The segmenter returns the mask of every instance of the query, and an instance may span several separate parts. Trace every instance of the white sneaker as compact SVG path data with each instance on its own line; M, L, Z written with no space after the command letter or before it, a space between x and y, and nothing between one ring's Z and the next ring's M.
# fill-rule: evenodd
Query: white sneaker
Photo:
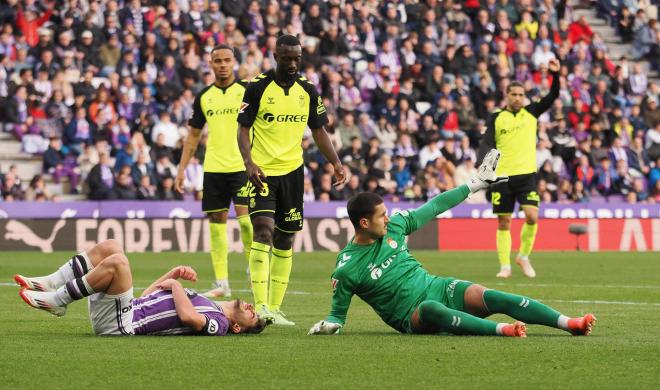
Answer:
M295 323L287 319L285 314L281 311L280 310L276 310L271 313L273 317L272 324L275 325L289 326L293 326L296 324Z
M32 278L30 278L17 274L12 277L16 283L22 287L28 290L37 291L56 291L48 284L42 283L37 281Z
M227 286L220 286L203 293L202 295L208 298L212 298L231 297L231 289Z
M524 275L529 278L534 278L536 275L534 268L533 268L529 259L518 256L516 260L516 263L520 266L522 270Z
M269 310L266 305L259 305L256 309L256 314L261 318L266 320L267 324L272 324L274 320L274 315Z
M500 270L496 275L496 277L501 278L506 278L504 279L511 277L512 272L510 266L501 266Z
M60 306L54 305L48 302L53 299L52 298L45 296L53 293L45 292L32 291L25 289L21 289L19 295L23 300L27 304L35 308L44 310L50 313L59 317L64 316L67 310L67 306Z

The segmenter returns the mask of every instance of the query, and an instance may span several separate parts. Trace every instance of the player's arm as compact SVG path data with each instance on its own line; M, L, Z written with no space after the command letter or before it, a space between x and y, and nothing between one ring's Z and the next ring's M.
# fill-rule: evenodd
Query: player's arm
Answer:
M503 181L508 180L508 177L498 177L495 173L499 158L499 151L492 149L486 156L476 175L472 176L467 183L458 187L440 194L436 196L417 209L400 212L391 217L389 229L395 229L398 225L401 229L403 234L408 235L420 228L441 214L461 203L468 197L470 193L474 193L486 188L492 184Z
M347 176L346 172L340 160L324 127L312 129L312 135L317 146L326 159L332 163L334 170L335 181L332 185L337 186L344 184L346 182Z
M264 187L261 179L266 177L265 173L253 162L251 154L251 146L250 131L258 113L259 101L263 92L260 88L260 83L250 82L246 88L237 120L239 125L238 134L238 145L246 170L246 174L251 183L260 190Z
M175 279L173 280L182 279L192 281L194 282L197 281L197 276L196 272L192 267L186 266L177 266L172 269L163 275L155 281L147 288L143 292L141 296L147 295L159 289L158 286L159 284L168 279Z
M477 154L477 158L476 167L480 166L484 158L488 152L492 149L496 148L495 135L495 120L499 114L499 111L494 113L490 114L486 122L486 130L479 145Z
M538 102L530 104L525 108L537 118L550 108L559 95L560 83L560 75L559 71L561 66L558 60L551 60L549 63L549 69L553 78L549 93L538 101Z
M191 158L194 154L199 144L201 137L202 129L206 121L201 105L201 92L195 99L193 105L193 114L189 121L189 132L185 140L183 148L180 162L175 180L175 188L178 192L183 193L183 185L185 174L185 170Z
M323 103L322 99L314 87L311 83L306 83L305 88L310 96L308 123L309 128L312 130L312 135L318 148L328 161L332 163L334 170L335 181L332 185L337 186L344 184L347 179L347 173L344 168L324 127L328 122L326 108Z
M198 313L180 282L173 279L166 279L157 285L157 288L164 290L170 290L172 294L176 312L179 319L182 324L193 329L198 332L204 329L207 323L207 317L200 313Z
M338 334L345 323L353 294L352 290L346 278L342 278L338 275L332 275L337 277L338 279L333 278L332 280L334 289L333 294L331 308L330 312L326 319L318 322L311 327L308 333L309 335L326 334Z

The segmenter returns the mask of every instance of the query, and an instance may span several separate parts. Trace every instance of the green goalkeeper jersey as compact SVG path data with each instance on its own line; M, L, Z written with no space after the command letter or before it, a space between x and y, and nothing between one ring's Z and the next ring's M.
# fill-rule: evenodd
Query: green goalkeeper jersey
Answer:
M422 300L430 284L436 277L429 274L411 254L406 243L406 237L441 213L463 201L469 194L468 187L464 185L436 197L418 209L398 212L390 218L385 236L368 245L356 245L352 240L338 255L335 271L332 276L333 295L331 311L327 318L328 322L344 324L353 294L357 295L374 309L379 316L390 326L399 331L404 332L403 323Z

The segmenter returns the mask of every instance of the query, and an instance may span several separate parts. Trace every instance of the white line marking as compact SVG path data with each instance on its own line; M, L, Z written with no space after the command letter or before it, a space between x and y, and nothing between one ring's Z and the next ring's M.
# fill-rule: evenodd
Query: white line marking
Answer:
M508 283L498 282L493 285L500 286L506 286L529 287L559 287L582 288L604 288L627 289L660 289L660 285L590 285L588 284L578 285L560 284L526 283Z
M642 302L620 301L615 301L593 300L558 300L549 299L545 300L538 300L544 302L565 303L586 304L592 304L615 305L623 305L646 306L655 306L660 307L660 303Z

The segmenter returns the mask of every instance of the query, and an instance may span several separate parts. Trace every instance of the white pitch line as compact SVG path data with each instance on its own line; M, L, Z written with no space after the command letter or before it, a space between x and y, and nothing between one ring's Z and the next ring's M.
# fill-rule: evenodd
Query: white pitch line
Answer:
M286 292L287 294L298 295L311 295L312 293L304 291L300 291L292 290ZM4 282L0 282L0 286L9 287L15 287L19 288L21 286L19 286L15 283ZM252 292L252 290L250 289L235 289L232 291L241 292ZM134 290L142 290L147 289L144 287L133 287Z
M556 284L530 283L509 283L500 282L493 284L499 286L506 286L529 287L559 287L582 288L604 288L627 289L660 289L660 285L591 285L587 284L581 285Z
M656 306L660 307L660 303L641 302L621 301L614 301L592 300L563 300L546 299L538 301L544 302L563 303L586 304L592 304L615 305L623 305L646 306Z

